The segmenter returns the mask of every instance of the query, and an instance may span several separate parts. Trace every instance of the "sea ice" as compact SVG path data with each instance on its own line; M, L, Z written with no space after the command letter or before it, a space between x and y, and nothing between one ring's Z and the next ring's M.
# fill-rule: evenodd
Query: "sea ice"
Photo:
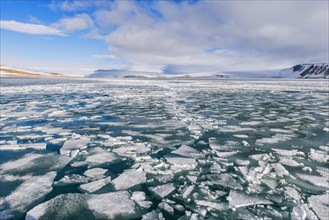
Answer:
M299 192L294 188L289 186L285 186L287 187L284 187L284 191L286 195L295 200L298 202L301 200L301 196Z
M183 192L182 197L185 199L187 199L191 194L194 190L195 189L195 185L191 185L189 186L188 186L186 190Z
M112 181L112 184L116 190L123 190L128 189L135 186L146 182L147 178L146 177L146 173L140 170L127 170L121 174L116 178Z
M10 210L17 219L21 216L27 211L39 203L52 189L53 181L57 173L53 171L45 174L41 176L34 176L30 178L17 187L14 191L9 194L8 196L4 197L4 201L10 204Z
M94 149L90 150L90 154L87 156L86 161L94 165L97 165L105 163L111 163L117 160L117 156L113 153L103 149L96 147L98 148L92 148Z
M150 151L150 150L149 146L147 146L143 143L125 143L126 146L121 146L112 150L114 152L121 156L136 157L136 155L145 155L146 153Z
M227 204L224 203L212 202L204 200L197 200L195 201L196 205L205 207L213 209L219 211L223 211L227 209Z
M35 207L28 212L26 216L26 220L43 219L81 219L81 217L88 219L134 219L139 218L143 215L143 210L136 206L135 202L130 199L130 193L126 191L121 191L117 192L114 192L102 194L62 194L50 200Z
M323 163L327 163L329 159L329 156L327 152L318 150L311 149L310 153L308 155L311 160Z
M90 138L88 137L82 137L82 138L74 140L66 140L64 144L60 150L60 154L72 157L74 157L78 154L79 150L80 149L84 147L90 142Z
M314 195L309 197L308 200L309 203L311 207L314 211L318 218L319 218L322 220L326 220L328 219L329 207L329 194L325 194L321 195Z
M304 152L299 151L295 149L293 150L276 149L274 149L273 147L272 150L276 152L278 155L287 157L296 156L305 156Z
M82 176L78 174L73 174L71 175L66 175L62 178L54 183L54 186L65 186L75 184L82 184L87 182L91 179L90 178Z
M237 189L241 190L243 189L241 185L229 174L228 173L224 173L222 174L211 174L207 175L207 176L211 183L212 184L220 186L227 188L233 189Z
M20 144L20 147L28 149L43 150L45 150L47 145L46 143L30 143L26 144Z
M99 168L94 168L86 170L83 174L88 177L96 179L100 179L104 178L104 175L107 171L107 169Z
M197 164L195 159L191 158L177 156L173 154L166 154L164 157L168 163L169 163L175 166L188 169L193 169L195 168Z
M68 157L59 155L56 153L41 154L39 153L29 153L15 160L11 160L0 165L0 171L7 174L11 174L16 175L16 174L25 175L30 175L28 174L37 175L41 175L48 172L53 171L59 171L64 167L73 159Z
M95 192L105 186L111 182L111 177L106 177L106 178L91 182L83 184L79 186L79 190L85 193L91 193Z
M278 176L288 176L289 174L289 173L282 164L278 163L272 163L271 165L275 170Z
M295 175L299 178L316 186L323 187L329 189L329 177L316 176L312 175L296 173Z
M148 188L149 190L150 191L158 197L163 198L167 196L172 193L175 189L174 184L172 183L166 183L168 184L158 185L160 186L150 187Z
M175 150L171 152L171 153L187 157L195 158L199 158L202 157L203 154L199 151L191 147L186 145L182 145L182 146Z
M234 208L238 208L243 207L255 205L268 205L273 204L272 202L266 199L261 198L254 196L248 195L242 192L238 192L233 190L231 190L227 199L229 201L229 205Z
M302 164L297 162L291 158L280 158L279 163L287 166L294 167L301 167L304 165Z

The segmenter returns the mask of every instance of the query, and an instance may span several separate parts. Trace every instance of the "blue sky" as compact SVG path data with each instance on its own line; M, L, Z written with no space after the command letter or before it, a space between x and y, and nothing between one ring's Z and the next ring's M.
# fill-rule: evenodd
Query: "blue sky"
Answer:
M65 73L78 76L89 74L98 69L113 69L164 73L213 72L244 70L257 70L289 67L297 63L316 62L328 62L328 1L165 1L97 1L88 0L80 1L74 0L52 1L41 0L37 1L1 0L1 64L39 70Z

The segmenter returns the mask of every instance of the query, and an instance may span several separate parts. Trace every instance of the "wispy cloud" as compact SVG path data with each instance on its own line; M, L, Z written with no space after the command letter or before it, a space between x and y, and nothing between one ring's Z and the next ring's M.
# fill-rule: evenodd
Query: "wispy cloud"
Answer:
M93 26L93 22L90 16L84 13L82 14L76 14L75 16L71 17L63 18L50 26L54 27L58 29L70 32L74 31L83 30L90 28Z
M51 35L62 36L66 36L66 34L62 31L53 27L48 26L39 24L37 24L23 23L11 20L1 20L0 23L0 28L12 31L24 33L28 34L39 35Z
M117 59L117 57L115 55L111 54L94 54L93 57L97 59Z

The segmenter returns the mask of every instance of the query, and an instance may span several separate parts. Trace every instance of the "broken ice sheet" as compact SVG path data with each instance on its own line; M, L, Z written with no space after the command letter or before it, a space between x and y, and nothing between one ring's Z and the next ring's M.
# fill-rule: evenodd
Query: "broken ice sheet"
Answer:
M56 175L56 172L50 172L40 176L33 176L24 182L20 185L12 192L7 196L3 198L4 202L8 204L8 207L0 207L0 212L6 211L10 213L16 218L20 218L25 212L33 207L39 203L52 189L53 181Z
M174 184L172 183L166 183L168 184L159 185L154 187L150 187L148 188L150 192L151 192L156 196L160 198L163 198L171 194L175 189Z
M182 145L182 146L175 150L171 152L171 153L187 157L195 158L199 158L203 156L203 154L199 151L191 147L186 145Z
M125 171L112 181L112 184L116 190L123 190L128 189L135 186L146 182L147 178L146 177L146 173L141 170L127 170Z
M107 163L111 163L115 162L118 158L115 154L106 150L102 149L98 147L90 150L88 155L86 159L86 161L94 165L97 165Z
M229 174L228 173L224 173L222 174L211 174L207 175L207 177L209 180L211 184L216 185L227 188L233 189L237 189L241 190L243 189L241 185Z
M26 220L41 219L81 219L81 217L88 219L135 219L141 217L145 213L131 198L131 194L126 191L120 191L118 192L114 192L96 195L96 194L87 195L83 194L63 194L56 197L31 209L26 216Z
M60 154L72 157L74 157L78 154L79 150L80 149L84 147L89 143L90 139L91 138L86 137L82 137L82 138L74 140L66 140L64 144L60 150Z
M314 195L309 197L308 200L309 203L314 212L315 212L316 216L322 220L326 220L328 219L329 207L329 194L325 193L327 194L319 195Z
M243 207L255 205L268 205L273 204L272 202L266 199L259 197L251 195L248 195L243 192L239 192L237 191L231 190L227 199L229 201L229 205L234 208L238 208Z
M99 190L111 182L111 177L107 177L103 179L102 179L87 183L83 184L82 183L79 187L79 190L85 193L93 193Z

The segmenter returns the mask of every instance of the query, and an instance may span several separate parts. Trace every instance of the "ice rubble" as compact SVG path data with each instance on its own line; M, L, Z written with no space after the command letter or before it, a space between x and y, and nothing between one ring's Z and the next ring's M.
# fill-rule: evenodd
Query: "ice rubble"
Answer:
M56 197L31 209L27 214L26 220L39 219L43 218L46 219L50 218L59 219L68 219L81 218L81 216L87 219L115 219L119 218L126 219L133 219L141 217L143 213L143 209L142 211L131 198L131 194L126 191L120 191L118 192L114 192L102 194L94 194L90 195L80 194L63 194Z

